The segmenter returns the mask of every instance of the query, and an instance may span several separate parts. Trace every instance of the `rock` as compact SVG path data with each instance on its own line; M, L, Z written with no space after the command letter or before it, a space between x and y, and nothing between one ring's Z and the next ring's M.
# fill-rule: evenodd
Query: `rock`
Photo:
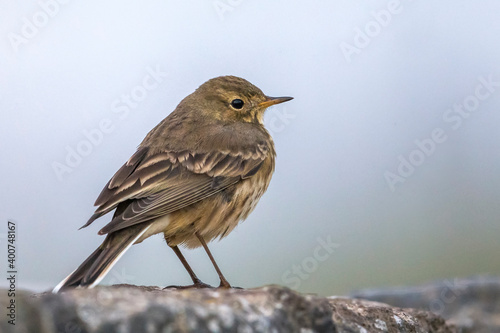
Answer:
M358 332L363 333L394 332L406 332L425 333L429 332L444 333L453 333L458 332L454 327L446 324L444 319L429 312L412 309L395 308L383 303L345 298L331 298L330 303L332 307L332 315L338 332Z
M447 323L458 327L462 333L472 332L485 333L500 332L500 277L476 277L467 279L454 279L442 281L416 287L391 288L383 290L364 290L353 293L352 297L382 302L396 307L413 308L429 311L446 319Z
M45 316L44 320L52 325L56 332L184 332L334 332L330 305L326 299L309 296L304 296L281 287L268 287L246 290L233 289L229 290L196 289L180 290L163 290L157 287L141 287L126 285L99 287L90 290L80 289L72 290L56 295L47 293L39 296L34 300L43 311Z
M446 324L442 318L429 312L418 310L394 308L381 303L343 298L322 298L309 295L302 295L283 287L274 286L245 290L241 289L223 290L206 289L198 290L179 290L171 289L163 290L158 287L142 287L127 285L101 286L92 289L75 289L56 295L48 293L40 294L29 297L24 292L15 297L19 307L17 324L15 332L60 333L129 332L137 333L146 332L297 332L303 333L322 332L444 332L457 332L452 326ZM13 327L2 323L2 332L13 332ZM5 293L1 292L0 297L4 297Z

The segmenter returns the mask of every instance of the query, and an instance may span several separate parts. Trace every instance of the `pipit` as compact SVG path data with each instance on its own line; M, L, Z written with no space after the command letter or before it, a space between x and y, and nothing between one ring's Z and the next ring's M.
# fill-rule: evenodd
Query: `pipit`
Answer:
M92 287L99 283L124 253L132 246L155 234L162 233L167 243L177 255L193 281L192 287L210 287L198 279L179 249L180 245L191 248L203 246L220 278L220 287L230 288L231 286L221 272L206 244L213 239L226 237L240 221L246 219L268 187L275 167L275 150L273 140L263 124L264 112L269 106L288 101L293 97L268 97L258 88L246 80L233 76L221 76L205 82L194 92L182 100L174 111L149 132L130 159L118 170L104 188L94 204L99 207L82 228L86 227L98 218L114 210L113 219L99 231L99 235L106 235L104 242L74 271L54 288L54 292L71 287Z

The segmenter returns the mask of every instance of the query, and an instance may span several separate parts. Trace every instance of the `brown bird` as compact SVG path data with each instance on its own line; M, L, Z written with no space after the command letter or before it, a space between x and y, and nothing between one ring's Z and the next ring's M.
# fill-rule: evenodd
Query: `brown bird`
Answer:
M269 106L288 101L293 97L268 97L258 88L244 79L233 76L221 76L205 82L193 93L182 100L174 111L149 132L130 159L119 169L104 188L95 203L98 208L83 228L88 226L96 219L116 209L111 221L99 231L99 235L107 235L104 241L78 268L55 287L53 293L71 287L92 287L99 283L129 247L155 234L163 233L166 241L181 261L193 281L192 287L210 287L198 279L179 249L179 244L191 248L203 246L220 278L220 287L231 287L221 272L206 244L213 239L226 237L238 224L248 216L268 187L275 167L275 150L273 140L263 124L264 112Z

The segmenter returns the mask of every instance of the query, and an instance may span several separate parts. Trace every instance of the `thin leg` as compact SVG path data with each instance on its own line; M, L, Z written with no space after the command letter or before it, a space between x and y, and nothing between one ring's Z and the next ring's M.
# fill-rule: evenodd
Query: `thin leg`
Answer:
M177 245L172 247L173 250L180 260L184 267L186 269L190 276L194 284L198 284L201 283L201 282L192 269L183 255Z
M198 232L195 232L195 234L207 253L215 269L218 274L220 279L220 283L219 288L231 288L231 286L227 280L226 280L218 266L215 261L203 238L200 236Z
M193 282L193 285L189 286L182 287L178 286L170 286L165 288L175 288L179 289L190 288L194 287L195 288L211 288L213 287L209 285L202 282L196 275L190 266L178 247L179 246L173 246L171 247L189 274Z

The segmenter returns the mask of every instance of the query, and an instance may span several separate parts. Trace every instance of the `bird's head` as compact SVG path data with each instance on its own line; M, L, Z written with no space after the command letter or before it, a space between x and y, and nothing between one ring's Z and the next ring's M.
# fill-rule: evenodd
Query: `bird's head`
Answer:
M200 110L205 116L226 122L241 121L253 123L263 124L263 118L265 110L270 106L288 101L293 97L271 97L267 96L257 87L246 80L235 76L222 76L211 79L200 86L190 97L195 100Z

